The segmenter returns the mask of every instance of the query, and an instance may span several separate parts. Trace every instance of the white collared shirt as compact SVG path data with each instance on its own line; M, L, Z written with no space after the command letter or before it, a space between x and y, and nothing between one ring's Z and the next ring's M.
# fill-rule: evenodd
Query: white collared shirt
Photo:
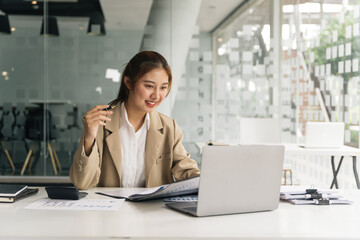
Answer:
M145 149L147 133L150 126L150 118L149 113L146 114L144 122L140 128L136 133L134 128L129 121L126 109L124 103L121 103L120 117L123 123L120 127L120 138L122 159L121 182L121 187L125 187L129 188L134 187L145 187Z

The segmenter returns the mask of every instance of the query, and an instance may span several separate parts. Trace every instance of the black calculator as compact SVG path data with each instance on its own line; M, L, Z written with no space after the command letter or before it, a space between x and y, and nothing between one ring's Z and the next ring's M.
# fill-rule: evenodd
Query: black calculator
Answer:
M85 192L79 192L79 190L78 189L74 187L60 186L48 186L50 187L46 187L45 189L50 199L59 199L74 200L78 200L84 197L89 193Z

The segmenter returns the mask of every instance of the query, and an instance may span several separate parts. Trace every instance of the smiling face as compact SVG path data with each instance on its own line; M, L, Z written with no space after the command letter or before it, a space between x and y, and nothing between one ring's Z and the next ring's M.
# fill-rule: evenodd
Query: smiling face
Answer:
M130 109L138 113L149 113L153 111L164 99L167 95L169 86L169 77L165 70L161 68L157 68L148 72L142 76L137 80L135 85L133 89L131 88L130 79L125 76L125 83L129 90L129 96L126 102L126 104Z

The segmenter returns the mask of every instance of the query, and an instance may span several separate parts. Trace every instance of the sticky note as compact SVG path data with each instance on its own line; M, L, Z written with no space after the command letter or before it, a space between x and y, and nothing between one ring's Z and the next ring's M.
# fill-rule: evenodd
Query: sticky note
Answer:
M261 64L260 64L256 66L256 70L257 74L261 76L265 75L265 65ZM288 67L286 69L290 70L292 68Z
M353 59L352 62L352 71L354 72L358 72L359 62L360 61L356 58L357 59Z
M339 19L340 23L344 23L345 19L345 14L342 10L339 14Z
M338 73L344 73L344 62L343 61L339 61L338 64Z
M323 91L325 90L325 84L324 80L321 80L320 83L320 90Z
M192 38L190 44L190 48L199 48L199 39L197 38Z
M338 48L339 52L338 55L339 57L343 57L344 55L344 46L342 43L341 46L340 44Z
M354 8L354 16L355 20L357 18L359 18L359 5L355 5Z
M346 130L345 133L345 142L350 142L351 141L350 137L351 135L349 130Z
M229 39L228 43L230 48L239 48L239 39L237 38L232 38L230 39Z
M359 35L359 23L354 23L353 28L353 35L354 37Z
M347 25L346 28L346 38L351 38L352 29L352 25Z
M334 106L332 107L337 106L337 103L336 98L339 96L332 96L331 99L331 106Z
M190 87L194 88L198 88L199 86L199 78L190 78L189 81L190 85L189 83Z
M314 61L314 52L311 51L310 54L310 62L313 63Z
M347 56L351 55L351 43L346 43L345 51L345 55Z
M338 38L338 34L337 30L334 30L332 33L332 42L337 42Z
M332 49L332 58L334 58L332 59L337 58L337 46L333 46Z
M243 51L242 54L242 61L249 62L251 62L253 57L253 52L251 51Z
M205 64L204 67L204 74L212 74L212 65L210 64Z
M320 76L324 76L325 74L325 65L321 65L320 68Z
M331 59L331 48L326 48L326 59Z
M345 115L344 118L345 123L350 124L349 114L350 113L346 112L343 114Z
M351 104L349 105L353 106L357 105L357 103L358 99L356 95L354 95L353 97L352 95Z
M252 73L252 65L250 64L243 64L242 69L243 76L244 75L251 75Z
M237 52L230 52L229 55L229 60L232 62L239 62L239 53Z
M355 113L352 113L352 122L351 120L352 124L357 124L358 120L358 116L357 112L353 112Z
M189 55L189 60L192 61L198 61L199 59L199 52L193 51L191 51Z
M339 114L338 117L337 121L339 122L343 122L343 114Z
M360 77L356 76L352 78L354 88L358 88L359 84L359 78Z
M331 96L327 95L325 97L325 104L328 106L330 106L330 97Z
M309 89L310 91L314 91L314 83L312 80L309 84Z
M347 73L351 72L351 60L346 60L345 63L345 73Z
M315 73L314 73L317 78L319 75L319 66L316 65L315 68Z
M208 51L204 51L206 52L203 52L203 61L212 61L212 52Z
M327 76L331 75L331 64L329 63L327 64L326 65L326 74Z

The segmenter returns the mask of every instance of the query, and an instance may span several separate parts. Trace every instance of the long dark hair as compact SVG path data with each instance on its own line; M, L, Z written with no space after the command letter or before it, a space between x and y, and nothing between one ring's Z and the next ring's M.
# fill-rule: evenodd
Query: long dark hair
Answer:
M125 77L128 77L130 80L131 88L134 88L139 78L140 78L147 73L154 69L161 68L165 70L168 75L168 91L167 96L169 93L171 88L172 80L172 76L171 69L166 60L162 55L154 51L143 51L138 53L129 61L124 70L121 77L121 83L118 95L118 97L113 101L109 104L115 104L118 102L123 102L127 100L129 96L129 90L125 84Z

